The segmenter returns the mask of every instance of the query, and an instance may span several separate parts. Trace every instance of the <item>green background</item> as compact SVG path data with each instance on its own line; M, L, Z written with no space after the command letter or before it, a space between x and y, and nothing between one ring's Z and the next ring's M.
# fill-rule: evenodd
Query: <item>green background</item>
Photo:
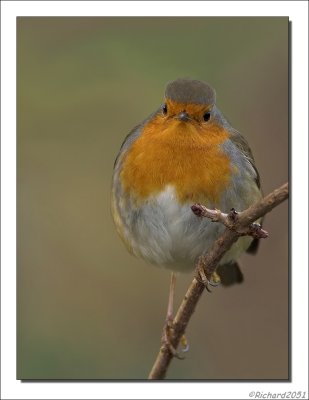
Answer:
M267 193L288 179L288 18L17 18L17 187L18 193L17 219L18 357L17 378L22 379L146 379L159 348L162 327L165 318L169 281L169 272L149 265L129 255L115 232L110 213L110 186L114 160L126 133L161 104L166 83L179 77L189 77L207 81L217 90L217 104L233 125L246 136L254 153L264 192ZM227 289L221 287L203 295L187 331L190 348L185 361L174 360L167 376L171 379L288 379L288 208L287 203L277 208L265 219L265 226L271 236L262 242L257 256L244 255L240 261L245 277L244 284ZM188 274L178 276L176 306L180 301L192 277Z

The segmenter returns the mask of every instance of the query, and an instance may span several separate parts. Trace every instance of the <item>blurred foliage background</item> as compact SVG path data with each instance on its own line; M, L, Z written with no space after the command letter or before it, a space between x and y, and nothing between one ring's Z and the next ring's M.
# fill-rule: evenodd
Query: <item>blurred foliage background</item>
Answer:
M218 105L234 126L246 136L253 150L265 194L285 182L288 175L288 18L33 18L17 18L17 123L18 252L17 256L18 318L18 379L145 379L158 351L166 310L170 272L146 264L129 255L115 232L110 213L110 186L114 160L126 133L161 104L166 83L179 77L190 77L207 81L216 88ZM174 360L168 374L169 379L288 379L288 207L285 203L273 211L265 220L265 227L270 233L269 239L263 241L256 256L245 255L240 259L246 282L226 290L220 287L203 295L187 332L190 348L185 361ZM178 276L176 306L180 301L193 276L189 274Z

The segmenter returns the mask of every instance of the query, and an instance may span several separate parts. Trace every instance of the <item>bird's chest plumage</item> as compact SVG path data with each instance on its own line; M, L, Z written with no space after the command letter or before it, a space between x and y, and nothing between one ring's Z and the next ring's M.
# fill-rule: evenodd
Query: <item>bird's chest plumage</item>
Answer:
M175 130L171 129L167 132L147 128L131 146L118 163L114 176L112 210L118 231L130 251L134 254L154 264L164 265L177 270L192 270L195 259L205 251L222 232L224 228L222 225L212 223L207 219L197 218L191 210L191 205L200 202L211 208L215 207L227 211L232 207L242 210L252 201L245 193L238 197L238 186L247 184L248 179L238 172L238 167L221 147L228 135L224 130L214 130L206 137L204 132L181 130L183 126L178 124Z
M201 202L207 199L212 202L218 201L222 192L228 184L233 168L227 155L222 151L220 146L228 136L224 130L212 130L208 132L199 131L196 127L177 123L170 124L164 131L164 127L158 128L155 123L148 125L141 135L135 142L124 157L123 164L120 174L120 180L126 193L130 193L138 201L143 201L149 197L163 192L167 186L172 186L175 190L177 201L183 204L187 201Z

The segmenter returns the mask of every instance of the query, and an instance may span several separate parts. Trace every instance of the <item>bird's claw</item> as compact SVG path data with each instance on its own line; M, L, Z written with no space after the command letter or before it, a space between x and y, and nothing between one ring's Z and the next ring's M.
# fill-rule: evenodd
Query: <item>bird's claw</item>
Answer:
M173 328L173 321L171 320L167 320L164 327L162 339L163 344L165 345L173 356L174 357L182 361L185 357L180 355L178 351L176 349L171 342L170 335L170 333ZM187 340L184 335L183 335L180 341L180 342L183 347L182 352L186 352L189 350L189 346Z
M197 266L197 268L196 279L200 282L205 285L206 290L211 293L212 292L210 288L210 286L212 287L216 287L220 285L221 281L219 275L215 272L212 274L211 279L208 279L205 272L203 267L201 266Z
M182 351L184 353L189 351L189 344L187 339L185 335L183 335L180 340L180 342L182 346L181 352Z

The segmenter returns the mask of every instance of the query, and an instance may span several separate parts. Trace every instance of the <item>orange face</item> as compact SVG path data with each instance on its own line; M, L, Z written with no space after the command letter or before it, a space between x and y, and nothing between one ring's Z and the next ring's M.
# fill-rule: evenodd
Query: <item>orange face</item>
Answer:
M120 175L121 181L125 191L133 195L138 201L159 193L169 185L174 186L179 202L184 203L188 201L201 202L206 200L216 203L222 192L226 187L233 172L229 159L220 149L220 145L228 138L229 134L223 127L211 119L206 122L203 117L211 108L196 104L183 104L167 100L165 109L145 125L142 132L124 156L123 167ZM188 120L181 120L178 115L185 111L188 115Z
M202 104L189 104L181 103L173 101L166 99L166 103L165 104L167 108L166 119L169 119L177 117L181 112L186 111L193 121L198 122L205 122L203 118L203 117L207 112L211 110L211 106L206 106Z

